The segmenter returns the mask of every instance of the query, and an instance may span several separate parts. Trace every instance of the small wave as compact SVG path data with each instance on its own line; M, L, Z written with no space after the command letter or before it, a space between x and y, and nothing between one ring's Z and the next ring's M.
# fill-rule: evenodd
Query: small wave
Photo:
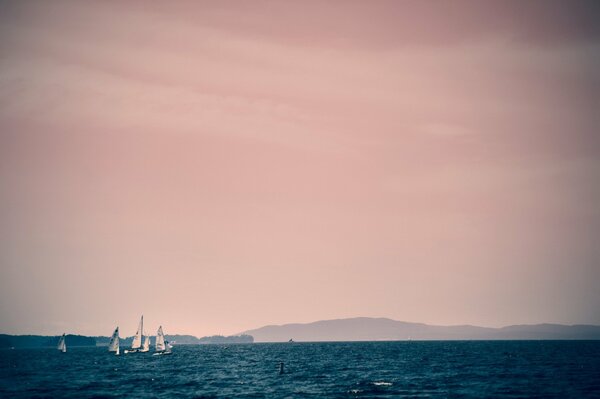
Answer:
M389 386L394 385L390 382L380 381L376 382L371 383L376 386Z
M357 389L352 389L348 391L349 393L354 394L358 394L363 392L363 390Z

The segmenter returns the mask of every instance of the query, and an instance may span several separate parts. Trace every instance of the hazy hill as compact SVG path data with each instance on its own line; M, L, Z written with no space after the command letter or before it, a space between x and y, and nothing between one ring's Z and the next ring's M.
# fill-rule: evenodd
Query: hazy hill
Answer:
M224 344L247 343L253 343L255 339L251 336L242 334L243 335L229 336L222 336L218 335L205 337L199 339L199 344Z
M58 343L59 336L21 335L14 335L0 334L0 348L25 348L48 347L55 347ZM248 335L236 336L215 336L198 338L190 335L165 335L166 340L177 345L196 344L220 344L253 343L253 337ZM66 335L66 347L85 346L108 346L111 337L101 336L96 336L92 337L77 335ZM125 349L131 346L134 337L122 337L120 340L120 346ZM155 337L151 337L150 344L154 345L155 341Z
M165 335L165 339L170 342L177 344L183 345L190 344L199 344L200 340L196 337L191 335ZM93 337L96 341L96 345L101 346L107 346L111 337L97 336ZM133 336L129 337L120 337L120 343L121 347L125 348L131 346L133 340ZM150 344L154 345L155 341L155 337L151 335L150 340Z
M24 347L54 347L58 345L59 336L49 336L27 335L14 335L0 334L0 348L8 348L13 347L17 348ZM70 335L66 335L65 340L67 347L80 346L96 346L95 338L78 335Z
M523 339L600 339L600 326L586 325L574 325L570 326L557 324L517 325L500 328L490 328L467 325L451 326L439 326L399 321L383 318L372 318L361 317L345 319L327 320L304 324L271 325L246 331L242 334L252 335L256 342L284 342L290 339L297 341L357 341L380 340L509 340Z
M189 335L167 335L165 339L176 344L227 344L261 342L286 342L290 339L297 341L366 341L389 340L498 340L540 339L575 340L583 339L600 340L600 326L590 325L564 325L556 324L516 325L499 328L490 328L467 325L451 326L439 326L399 321L383 318L374 318L360 317L346 319L326 320L303 324L272 325L246 331L240 335L226 337L222 336L215 336L199 338ZM49 347L57 346L58 336L20 335L0 334L0 348ZM101 346L108 345L109 337L98 336L94 337L75 335L66 335L67 346ZM132 337L121 338L121 347L126 348L131 345ZM151 337L151 344L154 344L154 337Z

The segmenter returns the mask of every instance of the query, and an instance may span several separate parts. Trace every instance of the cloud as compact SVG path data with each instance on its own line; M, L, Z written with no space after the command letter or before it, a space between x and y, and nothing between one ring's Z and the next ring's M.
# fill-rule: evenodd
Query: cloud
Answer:
M167 265L172 270L170 300L152 297L148 305L181 329L190 323L183 310L172 313L176 301L195 304L221 298L221 307L208 314L197 334L240 331L251 325L281 321L281 317L308 317L302 290L310 286L322 308L313 318L344 316L345 309L379 309L389 317L414 318L437 323L505 323L549 319L578 322L597 319L597 273L592 267L597 251L589 239L598 233L598 94L600 90L600 51L595 2L291 2L180 2L172 3L124 2L2 2L0 6L0 191L2 278L1 303L14 303L4 324L19 330L21 315L52 318L42 303L67 302L60 320L82 320L80 303L69 305L68 295L89 298L90 319L103 312L113 300L123 315L136 311L133 301L118 302L118 287L108 283L109 271L132 270L141 277L136 296L163 286L158 273ZM539 294L558 298L568 312L549 310L546 304L529 304L528 278L536 278ZM497 316L506 300L498 286L512 285L517 275L521 279L511 295L512 315ZM351 295L366 284L382 287L379 294L357 299ZM56 290L56 269L69 276L69 292ZM282 307L275 309L264 292L282 293ZM436 296L424 298L420 288L433 283ZM291 284L287 275L302 270L302 284ZM98 333L103 321L97 318L84 327ZM464 308L474 297L482 300L477 309ZM243 301L246 320L234 317ZM195 280L204 284L199 293L189 287ZM398 308L397 303L421 303L420 307ZM22 287L35 287L35 295L25 296ZM493 292L491 300L480 299L480 292Z

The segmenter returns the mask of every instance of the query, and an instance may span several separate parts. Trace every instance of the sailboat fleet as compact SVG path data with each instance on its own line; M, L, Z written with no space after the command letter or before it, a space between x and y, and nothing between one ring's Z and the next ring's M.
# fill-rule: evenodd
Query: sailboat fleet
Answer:
M124 350L125 354L150 352L150 336L144 332L144 321L142 316L138 325L138 328L132 342L131 348ZM172 346L165 340L165 338L161 325L157 332L155 344L155 351L152 355L170 355ZM120 347L119 328L117 327L114 332L109 343L108 352L115 352L115 356L120 354Z
M142 316L139 323L137 331L132 343L131 348L124 350L124 354L139 353L150 352L150 335L144 332L144 325L143 316ZM165 340L165 336L163 332L162 326L160 326L156 335L154 356L163 355L168 355L172 354L172 346ZM114 352L118 357L120 354L120 345L119 328L117 325L110 339L108 347L108 352ZM60 338L57 348L60 352L66 352L65 335L64 333Z

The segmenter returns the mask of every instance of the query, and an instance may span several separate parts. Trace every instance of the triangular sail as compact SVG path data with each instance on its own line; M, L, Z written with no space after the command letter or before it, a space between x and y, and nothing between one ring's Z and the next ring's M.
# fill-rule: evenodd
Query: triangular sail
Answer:
M110 340L108 350L110 352L117 352L119 348L119 328L117 327L114 332Z
M66 345L65 338L65 334L64 334L60 337L59 342L57 348L58 350L62 352L66 352Z
M149 351L150 343L150 337L149 335L145 335L144 338L143 348L142 349L144 352Z
M163 333L162 326L160 326L157 332L157 334L155 346L155 350L158 351L163 351L166 349L165 342L165 338Z
M142 344L143 324L143 316L142 316L135 336L133 340L131 348L133 349L137 349L141 348Z

